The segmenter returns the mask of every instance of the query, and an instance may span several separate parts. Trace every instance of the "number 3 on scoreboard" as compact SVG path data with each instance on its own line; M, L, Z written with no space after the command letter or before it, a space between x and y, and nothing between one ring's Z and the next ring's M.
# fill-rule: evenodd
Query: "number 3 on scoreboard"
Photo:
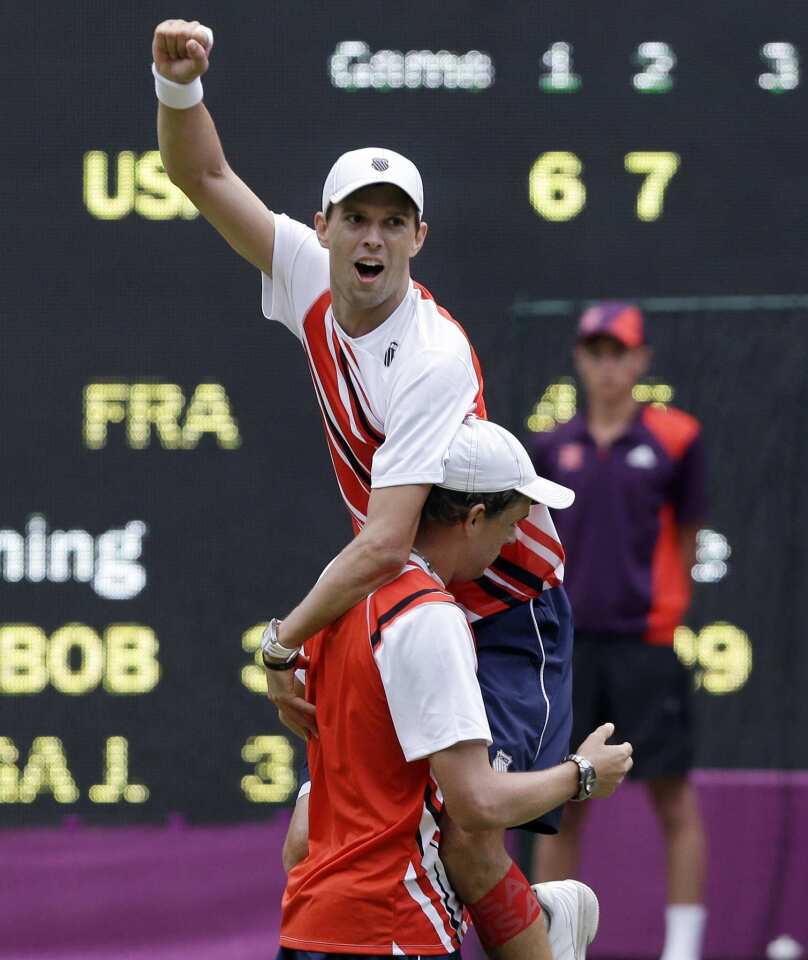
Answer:
M550 151L539 156L531 168L529 176L529 196L531 205L538 215L547 221L558 222L570 220L579 214L586 204L586 188L580 176L584 165L576 154L564 151ZM637 196L636 213L638 219L648 222L658 219L662 212L666 188L679 167L680 159L677 153L640 151L625 155L625 170L646 176Z

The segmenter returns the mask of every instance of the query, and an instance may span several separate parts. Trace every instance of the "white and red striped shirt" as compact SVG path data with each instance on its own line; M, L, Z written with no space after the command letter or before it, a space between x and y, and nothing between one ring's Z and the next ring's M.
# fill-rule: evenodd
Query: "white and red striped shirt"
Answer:
M401 305L378 327L362 337L350 338L336 323L331 306L328 252L320 246L313 230L283 215L276 215L272 277L263 274L262 308L265 316L283 323L303 343L339 487L357 532L364 525L371 488L442 482L448 446L466 415L486 416L482 374L475 352L462 328L425 288L412 281ZM497 613L537 595L546 586L557 586L563 578L564 553L546 507L534 505L528 518L520 524L516 543L505 547L497 561L474 583L452 584L452 591L471 621Z

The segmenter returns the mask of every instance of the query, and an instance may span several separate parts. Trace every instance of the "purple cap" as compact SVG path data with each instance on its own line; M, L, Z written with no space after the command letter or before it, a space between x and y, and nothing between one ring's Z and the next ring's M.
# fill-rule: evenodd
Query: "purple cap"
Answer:
M644 324L643 315L637 306L630 303L614 301L608 301L592 305L580 316L577 339L579 341L598 336L608 336L617 340L629 349L645 344Z

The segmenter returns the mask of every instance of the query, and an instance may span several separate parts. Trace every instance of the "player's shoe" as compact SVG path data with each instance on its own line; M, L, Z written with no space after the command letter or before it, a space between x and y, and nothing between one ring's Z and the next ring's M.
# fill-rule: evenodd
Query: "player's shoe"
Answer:
M584 960L587 947L595 937L599 921L599 904L594 891L583 883L573 880L565 880L536 884L531 886L545 914L553 960Z

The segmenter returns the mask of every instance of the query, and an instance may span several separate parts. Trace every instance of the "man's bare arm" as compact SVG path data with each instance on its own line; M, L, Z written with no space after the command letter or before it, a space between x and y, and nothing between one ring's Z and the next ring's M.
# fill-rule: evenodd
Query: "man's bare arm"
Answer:
M432 770L444 796L447 814L460 827L471 832L517 826L542 816L573 797L578 791L578 767L570 761L541 772L498 773L491 768L487 749L482 743L466 741L430 756ZM597 728L576 751L591 763L596 770L597 784L593 796L608 796L614 791L633 765L631 744L625 743L612 745L605 742L614 733L614 726L609 723Z
M429 484L388 487L372 490L370 498L366 523L358 535L341 552L305 598L282 622L278 638L285 647L299 646L309 637L334 621L380 586L396 576L407 561L416 533L422 507L431 488Z
M213 121L203 102L187 109L174 109L158 103L158 140L163 164L169 177L186 195L236 252L265 273L271 274L274 245L274 215L228 165ZM211 50L210 34L198 21L168 20L160 24L155 31L152 50L155 66L160 75L173 82L187 84L207 72Z
M287 648L297 647L316 632L334 621L380 586L396 576L406 562L415 537L423 504L431 488L430 484L387 487L371 491L366 524L356 538L347 545L304 599L281 623L277 639ZM268 698L277 706L282 721L297 731L316 731L313 707L294 693L291 671L267 671Z

